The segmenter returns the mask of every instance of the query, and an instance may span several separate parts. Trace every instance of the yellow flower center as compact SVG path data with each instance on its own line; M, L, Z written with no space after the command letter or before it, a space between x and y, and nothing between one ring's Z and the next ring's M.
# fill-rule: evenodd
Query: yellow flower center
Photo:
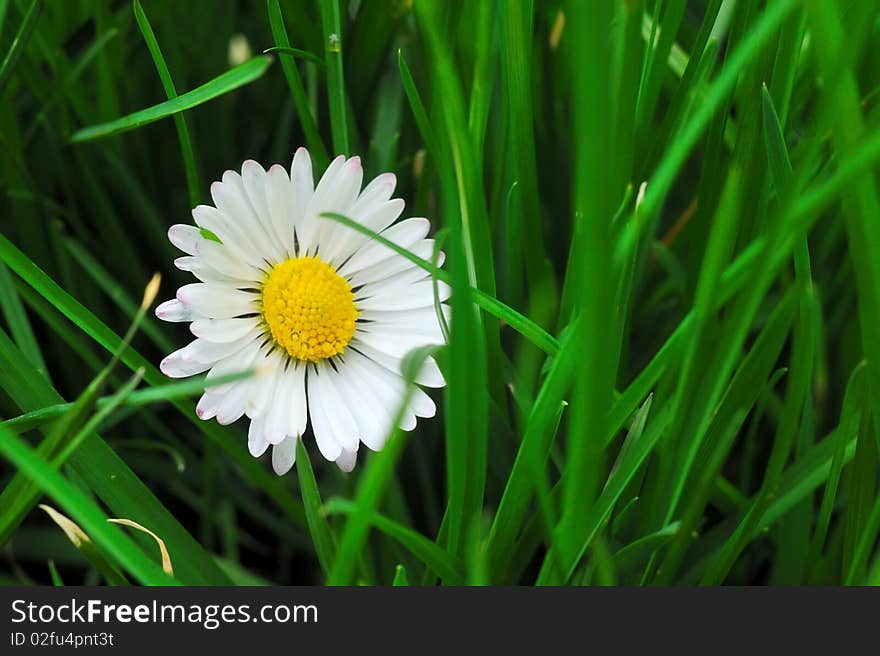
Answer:
M354 334L358 314L351 285L328 264L314 256L288 259L272 268L262 290L263 315L275 342L291 356L304 361L316 362L342 353Z

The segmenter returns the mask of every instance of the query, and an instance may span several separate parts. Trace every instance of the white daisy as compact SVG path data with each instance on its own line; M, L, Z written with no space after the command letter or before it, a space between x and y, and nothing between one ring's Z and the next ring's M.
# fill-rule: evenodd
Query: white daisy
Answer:
M192 212L196 225L172 225L168 239L184 253L174 264L202 281L182 286L173 299L158 306L156 316L170 322L188 322L196 340L162 360L161 370L170 377L185 377L208 371L208 379L255 367L269 373L208 388L197 405L197 416L227 425L246 415L250 420L248 443L251 454L258 458L272 445L272 464L277 474L286 473L294 464L296 445L309 423L321 454L347 472L353 469L361 441L372 450L381 449L406 393L400 362L413 348L444 343L434 299L434 282L427 273L393 250L321 215L324 211L343 214L426 259L431 259L434 241L426 238L430 225L426 218L411 218L395 223L404 208L403 199L391 198L397 180L391 172L379 175L361 191L363 172L359 158L336 157L315 187L311 161L305 148L298 149L289 174L278 164L265 171L256 161L245 161L240 174L228 170L210 187L215 206L198 205ZM402 415L400 429L413 430L417 417L432 417L437 409L431 398L416 386ZM419 386L442 387L445 382L434 360L428 357L415 381ZM439 282L440 302L449 298L449 287Z

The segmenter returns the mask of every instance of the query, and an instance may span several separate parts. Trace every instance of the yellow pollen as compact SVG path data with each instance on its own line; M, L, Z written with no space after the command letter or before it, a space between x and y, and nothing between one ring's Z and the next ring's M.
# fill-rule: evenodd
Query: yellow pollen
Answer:
M262 303L264 319L276 344L286 350L289 355L303 361L316 362L342 353L354 334L358 314L350 284L335 272L334 268L317 257L290 258L271 269L262 290Z

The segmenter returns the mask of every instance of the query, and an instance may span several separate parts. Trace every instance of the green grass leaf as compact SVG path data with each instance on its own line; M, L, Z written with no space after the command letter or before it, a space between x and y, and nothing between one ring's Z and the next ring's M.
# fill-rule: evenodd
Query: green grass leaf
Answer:
M323 168L327 166L329 159L326 148L318 131L315 119L312 113L299 71L293 61L288 57L282 57L280 63L289 87L303 133L311 156L318 167ZM271 31L276 47L285 50L290 49L290 43L284 20L278 0L267 0L267 8Z
M77 130L70 138L70 143L81 143L127 132L179 113L197 106L228 93L261 77L273 60L267 56L258 56L226 72L197 88L151 107L132 113L109 122L91 126Z
M0 97L1 99L14 70L36 26L42 6L41 0L33 0L29 6L10 46L0 66Z
M137 24L144 38L153 60L164 89L169 100L177 98L177 91L159 45L149 21L138 0L133 0L133 9ZM183 160L190 200L190 205L194 207L198 205L201 197L199 179L196 167L195 157L185 117L179 112L173 115Z
M21 277L60 312L71 320L90 337L107 350L113 352L122 341L108 327L59 286L4 237L0 234L0 257ZM290 494L278 477L268 473L262 465L251 457L246 448L240 441L234 440L229 430L218 425L202 422L196 417L193 403L175 400L172 405L232 457L248 478L264 489L285 511L292 520L304 526L305 517L302 507ZM133 370L143 368L145 372L144 379L151 385L164 384L167 379L148 361L132 349L128 349L121 355L121 362Z
M427 538L408 527L377 513L373 513L368 516L369 522L379 530L398 542L432 571L451 584L461 584L464 578L463 567L459 561L447 551ZM349 515L357 512L357 507L352 501L339 498L331 498L326 504L325 509L327 513Z
M319 5L323 32L325 59L327 75L327 86L330 114L330 120L335 154L350 155L349 136L349 127L347 119L347 105L343 69L343 37L340 16L340 6L336 0L320 0Z
M174 585L176 581L164 573L159 565L148 559L144 553L118 530L107 523L106 518L94 502L72 485L39 456L22 439L0 426L0 453L19 468L73 517L82 526L84 531L114 560L140 582L149 585Z
M320 493L307 452L301 439L297 441L296 466L303 504L309 529L315 549L325 575L329 574L335 555L335 541L329 525L321 510L322 506Z
M549 355L555 354L559 348L557 340L539 325L484 291L471 286L470 290L474 302L487 312L506 323ZM451 279L449 272L439 269L430 262L416 255L409 250L372 231L350 218L340 214L328 212L321 216L336 221L382 244L431 274L435 279L449 283Z

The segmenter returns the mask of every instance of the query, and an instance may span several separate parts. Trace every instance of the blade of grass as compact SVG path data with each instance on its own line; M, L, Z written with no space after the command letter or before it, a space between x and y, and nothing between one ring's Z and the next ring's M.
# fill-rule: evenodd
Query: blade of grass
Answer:
M177 93L174 83L151 25L138 0L133 0L133 9L136 21L146 43L167 96L170 101L177 97ZM200 201L200 187L194 152L192 146L186 121L182 111L173 115L184 166L191 207L196 207Z
M688 347L684 354L675 397L673 417L670 433L677 442L678 455L675 473L669 482L671 492L662 526L670 522L678 504L691 467L704 438L708 420L723 381L717 380L712 394L707 397L703 392L706 386L702 378L706 359L705 355L712 347L713 335L709 332L714 315L712 309L720 284L721 275L732 251L739 219L739 198L741 175L733 169L730 173L711 229L704 259L700 269L694 305L694 326L689 335Z
M347 585L353 577L361 556L364 543L368 535L372 517L376 513L393 476L395 466L401 456L407 440L407 434L399 426L404 410L408 407L412 393L412 382L417 372L421 370L426 358L434 352L434 346L426 349L415 349L404 358L401 367L407 386L405 394L400 406L395 413L390 434L382 451L373 455L357 485L353 502L354 510L349 516L345 524L333 564L327 579L327 585Z
M70 447L74 440L81 440L93 431L95 424L105 415L100 412L97 422L94 416L89 418L98 397L120 357L127 347L147 309L152 303L158 290L159 277L155 276L147 286L142 304L129 329L110 361L89 384L84 391L48 432L45 440L40 444L39 453L43 457L53 462L65 448ZM0 518L0 544L5 543L23 518L36 502L38 489L19 473L10 482L0 495L0 499L7 510ZM141 378L142 370L134 380L122 389L129 393ZM14 357L11 349L6 347L6 357ZM119 401L114 398L111 404Z
M445 397L447 493L446 525L447 529L447 547L450 552L460 557L467 552L465 539L482 507L485 479L488 410L486 390L485 338L471 300L467 260L463 238L459 230L452 230L449 241L452 296L450 301L453 317L448 352L448 390Z
M374 512L368 518L370 523L383 533L396 540L405 548L444 580L454 585L459 584L464 580L463 565L447 551L424 536L410 528ZM356 512L356 504L350 500L339 498L333 498L328 500L325 506L325 512L332 514L341 514L350 515Z
M25 132L24 137L25 144L30 144L38 128L42 125L48 128L47 117L48 112L62 100L70 96L73 85L82 75L89 66L101 53L107 45L119 32L116 28L111 28L97 37L89 47L78 59L75 65L59 80L55 84L51 93L42 104L40 111L36 115Z
M0 258L28 284L91 338L112 353L122 341L99 319L60 287L2 235L0 235ZM194 403L175 400L171 404L210 439L218 443L230 456L253 483L262 488L272 497L294 522L305 526L305 516L301 505L290 493L280 478L268 473L260 463L251 457L245 446L233 438L231 431L221 426L199 420L195 414ZM151 386L166 383L166 378L142 356L133 349L128 349L121 357L122 362L132 370L143 367L145 371L145 379ZM56 399L48 403L57 403L61 399Z
M74 547L83 554L86 558L105 579L109 585L120 586L126 586L130 584L121 572L111 563L77 524L50 506L43 504L38 505L64 533Z
M852 562L857 541L867 528L876 493L878 468L878 445L875 439L880 419L880 304L880 244L876 239L880 226L880 197L873 172L868 172L853 180L850 192L843 197L843 208L846 221L848 249L855 274L862 347L867 364L868 404L863 410L854 475L847 509L844 548L845 567ZM809 19L815 33L818 68L830 82L822 91L832 123L833 142L841 156L849 155L859 147L867 132L865 119L863 115L857 79L848 60L847 45L849 37L841 20L839 8L835 3L821 0L809 4ZM850 572L853 578L863 579L866 572Z
M470 290L473 301L487 312L510 326L548 354L553 356L558 350L558 341L539 325L486 292L471 286ZM431 274L435 279L449 283L451 279L449 272L438 268L431 263L383 236L370 230L359 223L343 215L335 213L324 213L320 216L334 220L382 244Z
M730 56L719 74L710 85L696 111L669 147L649 180L643 202L631 221L627 224L615 248L614 258L618 269L636 243L642 225L658 211L674 181L700 137L715 113L733 89L743 69L756 57L763 45L771 39L790 12L800 4L801 0L780 0L771 4L753 25L744 39Z
M303 504L309 529L314 547L325 576L329 575L335 556L335 544L333 535L329 525L321 511L322 506L320 492L318 488L307 452L301 438L297 442L296 466Z
M263 54L282 54L312 62L322 67L326 66L326 62L316 55L306 50L289 47L280 46L276 46L263 50Z
M159 565L152 561L128 538L117 529L109 525L106 518L94 502L72 485L42 459L23 440L7 429L0 427L0 453L29 477L73 517L83 527L85 532L113 559L140 582L146 585L173 585L179 582L164 573Z
M597 500L589 509L589 513L584 522L585 529L583 542L578 546L575 556L567 562L567 569L563 571L562 580L566 581L571 578L578 564L590 546L629 482L656 446L660 438L667 428L670 417L669 406L666 406L656 415L627 456L620 464L614 475L609 478ZM540 575L538 585L546 582ZM542 573L549 571L544 569Z
M531 72L529 60L532 50L531 36L533 32L533 2L501 3L498 8L501 15L501 47L505 55L500 60L505 86L505 102L513 120L508 121L510 145L510 152L514 154L512 161L512 175L518 186L519 216L522 220L522 242L525 246L522 252L511 254L516 261L525 263L526 276L530 284L539 289L546 283L549 275L546 265L540 206L538 200L538 184L531 87Z
M228 93L257 79L263 75L273 60L268 56L258 56L226 72L197 88L166 101L108 122L83 128L75 132L70 138L70 143L81 143L127 132L200 105L208 101Z
M39 0L33 0L30 5L14 38L0 66L0 97L1 99L18 61L36 26L43 3Z
M546 574L553 573L549 581L565 580L580 558L579 546L592 540L590 518L596 508L605 442L607 415L616 378L617 362L609 318L614 315L612 288L616 285L611 266L611 223L616 201L611 193L609 161L613 155L610 139L612 120L608 104L592 105L591 98L605 97L611 90L610 72L604 60L607 37L613 21L613 8L606 2L591 8L580 2L571 2L566 13L570 22L570 40L567 51L574 74L572 81L575 112L572 126L575 149L573 188L573 252L578 253L578 260L567 265L576 267L574 308L578 321L575 340L579 343L579 365L591 374L575 378L571 398L571 419L566 450L566 467L561 515L554 536L554 543L542 571Z
M0 263L0 305L13 339L35 369L45 375L48 371L40 348L35 337L29 320L8 269L5 264Z
M792 373L786 387L784 403L762 484L743 520L722 550L714 564L704 576L703 584L720 584L746 545L750 543L762 517L780 485L785 466L795 441L808 394L811 390L814 338L811 333L812 322L803 315L809 301L808 292L801 286L797 287L799 299L799 319L796 323L793 338Z
M149 387L145 389L133 391L121 400L120 407L135 408L150 404L203 393L208 388L240 380L255 374L254 370L249 370L216 377L208 383L205 376L193 379ZM73 403L62 403L47 406L31 412L3 421L3 425L19 433L39 427L57 418L72 408ZM97 398L96 406L99 410L105 408L110 402L111 397Z
M64 587L64 582L58 571L54 561L50 559L48 562L48 566L53 585L55 587Z
M772 391L774 380L767 381L783 347L791 326L795 310L795 295L789 294L774 310L731 382L714 415L705 440L711 454L695 469L700 472L696 481L692 483L686 494L681 515L681 529L670 546L659 569L655 583L668 586L673 580L710 495L714 482L718 476L747 413L751 411L765 387Z
M579 345L575 339L575 332L570 330L564 337L559 353L554 357L546 378L540 388L526 424L526 428L489 532L485 549L491 568L492 580L501 580L507 570L507 565L514 552L515 542L531 498L536 472L543 471L555 434L549 430L552 425L564 396L570 388L571 379L577 367L576 351Z
M289 57L282 57L280 62L291 93L291 95L308 148L316 166L320 169L326 168L329 161L328 153L319 133L299 72L294 62ZM272 35L277 47L282 48L290 48L290 43L280 6L278 0L267 0L267 8Z
M827 537L844 462L844 454L848 439L858 429L860 414L857 410L857 398L863 391L865 383L864 374L866 364L862 362L853 371L848 381L842 404L834 452L820 507L817 515L816 524L808 552L807 563L817 563Z
M468 130L470 138L475 147L476 152L482 154L490 106L495 79L491 74L492 54L491 49L496 6L492 3L476 3L475 9L477 13L474 30L475 49L474 60L474 72L471 88L468 117Z
M393 587L404 587L409 585L406 569L402 564L398 564L395 569L395 572L392 584Z
M329 104L331 129L335 154L350 155L348 124L346 114L346 101L342 53L342 33L338 0L319 0L319 5L324 39L325 57L327 72L327 88Z

